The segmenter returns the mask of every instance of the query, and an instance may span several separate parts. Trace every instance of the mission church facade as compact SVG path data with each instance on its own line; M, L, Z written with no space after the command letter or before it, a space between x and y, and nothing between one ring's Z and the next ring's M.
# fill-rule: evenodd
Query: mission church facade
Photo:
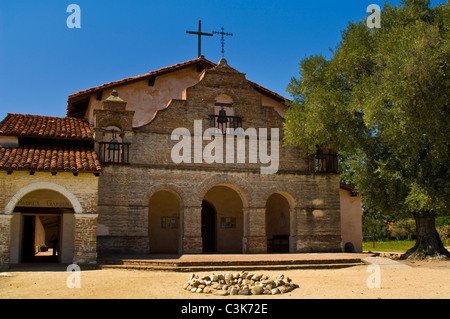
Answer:
M361 239L361 205L350 196L351 190L340 186L336 155L327 152L308 157L300 148L283 146L283 121L287 106L285 98L246 79L245 75L234 69L222 58L218 65L201 57L138 76L106 84L69 95L66 118L59 118L9 113L0 125L0 265L7 265L50 257L59 262L94 263L100 255L166 253L173 254L206 253L342 252L346 242L351 242L359 251ZM244 138L245 161L209 161L195 158L211 145L211 140L204 138L203 131L210 127L223 136L223 150L228 152L225 141L233 141L234 156L238 156L238 136L232 136L233 129L268 128L267 154L271 161L250 160L251 138ZM173 153L182 139L172 133L181 127L192 136L192 148L183 150L186 161L173 161ZM275 164L276 172L263 174L260 168ZM342 210L342 191L349 193L346 208ZM50 246L51 253L40 252L39 247ZM273 140L274 127L280 136ZM203 127L200 133L194 129L199 124ZM257 146L264 144L259 135Z

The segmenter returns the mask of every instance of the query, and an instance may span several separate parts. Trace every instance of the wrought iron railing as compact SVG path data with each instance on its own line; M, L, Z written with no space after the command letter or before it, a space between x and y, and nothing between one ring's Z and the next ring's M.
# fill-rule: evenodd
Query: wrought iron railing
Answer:
M100 162L105 163L110 163L129 164L129 148L132 143L126 143L104 142L99 142L99 152Z
M339 171L338 156L337 154L329 153L317 153L314 157L314 171L317 172L334 173L338 173Z
M220 130L223 134L225 134L229 133L231 128L235 129L240 128L242 128L242 121L243 117L239 116L222 116L211 114L209 115L210 119L210 127L213 127Z

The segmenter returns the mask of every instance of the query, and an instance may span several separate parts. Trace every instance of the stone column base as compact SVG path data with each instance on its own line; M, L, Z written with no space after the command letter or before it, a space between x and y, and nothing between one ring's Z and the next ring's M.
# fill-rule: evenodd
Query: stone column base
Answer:
M13 216L11 215L0 214L0 269L8 269L10 266L10 240L11 224L11 220Z
M203 251L203 246L202 237L183 237L182 250L183 253L202 253Z
M265 236L249 236L243 238L243 253L267 253L267 237Z
M73 263L79 264L96 263L97 261L97 220L98 214L80 213L78 214L74 214L75 218L75 245L73 259Z

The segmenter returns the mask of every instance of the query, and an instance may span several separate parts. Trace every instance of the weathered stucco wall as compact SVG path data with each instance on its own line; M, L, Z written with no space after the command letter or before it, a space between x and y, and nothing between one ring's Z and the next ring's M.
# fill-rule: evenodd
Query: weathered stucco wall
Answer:
M357 252L362 252L362 215L361 196L350 196L351 192L347 190L340 188L340 195L341 225L342 241L344 246L348 242L352 243L354 247Z

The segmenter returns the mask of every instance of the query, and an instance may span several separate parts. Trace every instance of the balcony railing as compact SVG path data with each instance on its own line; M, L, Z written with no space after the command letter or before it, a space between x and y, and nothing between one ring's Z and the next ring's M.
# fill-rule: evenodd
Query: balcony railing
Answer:
M240 128L242 128L242 121L243 117L239 116L220 116L220 121L219 119L219 115L211 114L209 115L210 119L210 127L213 127L220 130L223 134L225 134L229 133L231 128L235 129Z
M99 152L100 162L105 163L110 163L129 164L129 147L132 143L127 143L105 142L99 142Z
M339 173L338 156L337 154L323 153L317 153L314 157L314 165L315 163L314 170L315 172L334 173Z

